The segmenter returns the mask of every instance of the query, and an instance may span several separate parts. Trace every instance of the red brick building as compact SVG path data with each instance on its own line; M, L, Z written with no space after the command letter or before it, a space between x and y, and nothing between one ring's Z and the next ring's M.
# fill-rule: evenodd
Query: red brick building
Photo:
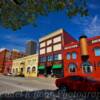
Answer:
M64 62L64 76L72 75L76 75L87 76L93 78L100 79L100 36L97 36L92 38L88 38L85 36L81 36L79 42L73 42L66 45L65 45L63 54Z
M7 74L11 73L12 61L13 60L24 56L24 54L19 52L20 51L14 50L11 51L6 49L1 49L0 52L0 73Z
M38 72L39 70L38 75L41 76L52 76L50 75L59 77L63 76L63 58L62 56L65 44L68 44L72 42L75 42L76 40L62 29L60 29L50 34L39 39L39 61Z
M4 71L4 66L5 62L4 64L5 60L5 57L6 53L8 50L4 48L3 48L1 49L0 50L0 73L3 73Z

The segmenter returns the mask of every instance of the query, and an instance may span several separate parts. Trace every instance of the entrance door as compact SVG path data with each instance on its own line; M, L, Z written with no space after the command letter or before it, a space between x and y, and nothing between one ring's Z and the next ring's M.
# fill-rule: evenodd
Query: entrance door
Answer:
M50 67L46 67L46 72L47 76L50 75L51 75L52 66L48 66Z

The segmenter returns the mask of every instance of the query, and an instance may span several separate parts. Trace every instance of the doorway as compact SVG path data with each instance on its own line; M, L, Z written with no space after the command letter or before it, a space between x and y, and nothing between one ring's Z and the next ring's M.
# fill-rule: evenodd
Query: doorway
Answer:
M48 66L47 68L46 66L46 74L47 76L51 76L52 72L52 66Z

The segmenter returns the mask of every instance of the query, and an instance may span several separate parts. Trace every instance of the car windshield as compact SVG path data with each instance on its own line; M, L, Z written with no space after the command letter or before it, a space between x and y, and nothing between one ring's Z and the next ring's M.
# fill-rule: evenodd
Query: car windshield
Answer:
M78 80L83 81L85 78L78 76L72 76L68 77L72 80L76 80L74 81Z

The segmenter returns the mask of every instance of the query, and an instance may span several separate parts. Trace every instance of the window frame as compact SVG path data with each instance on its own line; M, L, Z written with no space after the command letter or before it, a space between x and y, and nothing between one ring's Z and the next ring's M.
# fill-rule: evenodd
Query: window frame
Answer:
M93 49L95 56L96 56L100 56L100 51L100 47L96 47ZM97 49L99 49L99 55L97 54L95 53L97 53L96 50Z
M72 62L68 64L69 72L72 73L76 73L77 71L77 64L76 64ZM75 70L74 72L69 69L71 69L71 65L76 65L74 66Z
M82 67L83 73L88 74L92 73L93 71L93 65L88 61L89 62L85 62L87 63L91 66L87 66L88 67L84 68L85 66L83 66L84 61L82 64ZM91 67L89 70L91 70L89 73L88 70L88 68ZM85 68L86 70L84 70ZM87 68L87 69L86 69L86 68Z
M66 54L66 59L69 60L71 59L71 54L72 53L68 52ZM69 54L69 59L68 57Z
M77 52L72 52L71 56L72 56L72 59L77 59ZM76 54L74 55L74 54ZM75 56L75 57L74 56Z
M54 60L57 61L61 60L63 59L59 59L59 55L63 56L62 55L61 53L57 53L59 54L54 54Z
M52 55L48 55L47 57L47 61L53 61L53 56Z

